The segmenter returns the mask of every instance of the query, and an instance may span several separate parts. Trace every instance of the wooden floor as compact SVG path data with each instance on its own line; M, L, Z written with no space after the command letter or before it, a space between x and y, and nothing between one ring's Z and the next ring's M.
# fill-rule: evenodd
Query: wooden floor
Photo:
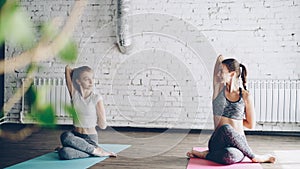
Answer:
M207 142L211 133L210 131L200 131L189 133L183 130L177 131L166 130L156 131L145 129L134 130L128 131L130 129L114 129L110 128L104 131L100 131L100 143L108 143L129 144L133 146L119 153L117 158L109 158L91 167L94 169L98 168L105 169L123 169L127 168L134 169L140 168L145 169L185 169L188 162L185 153L193 147L191 146L207 146ZM65 126L54 129L41 129L25 139L21 141L12 141L1 138L0 141L0 168L7 167L17 163L22 162L43 154L53 151L54 148L59 145L59 136L61 132L70 128ZM263 169L286 169L290 166L292 168L300 168L300 161L299 157L300 147L300 136L284 136L280 135L274 136L252 134L247 136L248 141L254 152L259 154L268 153L272 153L279 157L276 164L262 164ZM291 158L286 158L286 155L293 157ZM4 130L11 127L11 125L5 128Z

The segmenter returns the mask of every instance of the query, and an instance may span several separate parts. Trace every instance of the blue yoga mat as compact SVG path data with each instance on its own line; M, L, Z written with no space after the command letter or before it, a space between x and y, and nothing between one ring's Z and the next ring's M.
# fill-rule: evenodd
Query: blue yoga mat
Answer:
M58 156L58 153L54 152L52 152L32 159L12 166L5 168L8 169L57 169L61 168L66 169L84 169L90 167L95 164L106 159L107 157L92 157L79 159L67 160L60 160ZM111 152L118 153L130 147L130 145L114 144L100 144L101 147L106 150Z

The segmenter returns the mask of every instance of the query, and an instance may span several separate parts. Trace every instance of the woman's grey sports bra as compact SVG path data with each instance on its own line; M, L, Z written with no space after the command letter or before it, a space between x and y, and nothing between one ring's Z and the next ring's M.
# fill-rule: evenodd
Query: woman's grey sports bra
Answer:
M245 103L242 96L242 90L243 89L239 88L239 100L235 102L229 101L225 96L225 85L224 87L220 93L218 95L213 101L213 114L215 115L222 116L233 119L242 120L244 117Z

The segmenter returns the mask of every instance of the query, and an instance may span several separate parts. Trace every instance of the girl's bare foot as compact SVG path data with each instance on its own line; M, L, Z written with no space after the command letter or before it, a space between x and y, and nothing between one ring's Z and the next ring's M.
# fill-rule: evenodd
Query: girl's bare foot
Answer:
M107 152L102 149L103 148L98 147L94 149L93 154L93 155L101 157L103 156L116 157L117 155L115 153L111 152Z
M56 153L57 152L61 150L62 148L62 146L59 146L55 148Z
M192 151L188 152L186 154L187 157L191 158L195 157L192 152Z
M199 152L201 151L192 150L188 152L187 153L186 155L190 158L196 157L199 158L205 159L207 154L208 154L209 151L208 150L204 151Z
M255 155L255 158L252 159L253 162L262 163L274 163L276 160L277 159L273 156L269 154L265 154L267 155Z

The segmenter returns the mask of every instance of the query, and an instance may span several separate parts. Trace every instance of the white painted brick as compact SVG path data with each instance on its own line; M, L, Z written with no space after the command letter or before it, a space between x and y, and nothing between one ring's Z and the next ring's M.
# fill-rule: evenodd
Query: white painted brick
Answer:
M195 123L194 128L201 128L203 123L208 123L204 127L213 128L212 122L206 122L207 115L212 113L211 107L212 79L211 75L207 75L206 69L211 72L214 65L202 65L203 61L206 62L201 50L193 49L193 44L200 46L201 42L191 32L203 34L217 54L222 54L227 57L235 57L248 67L249 78L264 79L300 79L300 69L296 69L300 62L300 31L299 2L290 0L283 1L279 0L273 1L252 1L244 0L238 1L222 0L204 1L192 0L160 1L132 0L132 14L139 14L152 13L163 14L154 22L145 22L151 15L145 15L143 20L134 20L138 26L132 29L136 30L147 24L143 31L150 32L156 29L160 31L169 30L172 22L176 26L171 32L136 35L134 45L135 54L121 55L116 47L112 47L116 41L115 32L115 19L116 2L108 0L91 0L88 4L73 36L78 44L80 53L77 63L73 66L87 64L96 69L96 87L105 98L108 123L117 126L162 127L172 126L176 120L176 112L186 111L186 118L181 120L181 127L190 127L189 122ZM65 1L21 0L21 5L23 9L28 11L34 23L39 24L45 21L49 21L54 17L61 17L63 22L72 8L75 0ZM40 63L45 69L38 70L37 74L46 77L64 77L64 65L57 58ZM17 79L26 76L25 69L21 69L16 73L12 73L5 76L5 100L12 96L14 89L20 86ZM159 114L159 106L163 102L166 110L162 119L147 123L138 123L138 121L146 121L152 114L142 114L141 111L153 111L153 118ZM257 130L299 130L299 126L283 126L275 125L260 125ZM7 59L23 51L6 43L5 49ZM20 108L20 103L18 102L11 113L16 114ZM164 20L164 15L173 16L173 20ZM119 111L133 120L126 119L120 115ZM192 42L186 42L178 37L184 37ZM216 56L209 56L213 63ZM102 28L107 24L110 29ZM184 20L185 26L179 26ZM133 102L129 106L128 98ZM193 122L196 116L197 122ZM161 35L171 35L171 37Z

